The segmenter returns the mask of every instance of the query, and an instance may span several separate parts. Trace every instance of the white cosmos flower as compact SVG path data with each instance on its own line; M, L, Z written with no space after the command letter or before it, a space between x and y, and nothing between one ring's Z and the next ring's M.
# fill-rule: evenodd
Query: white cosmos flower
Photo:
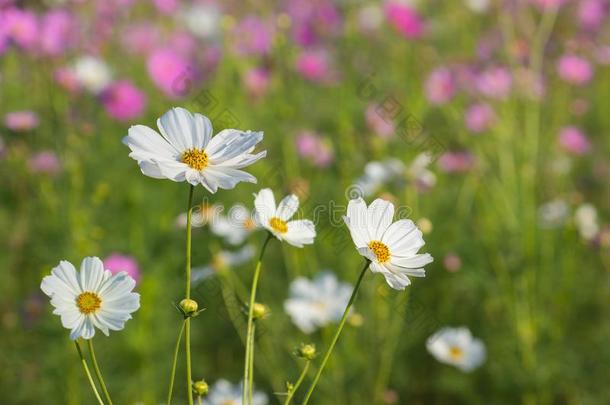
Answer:
M231 384L229 381L222 379L215 382L210 389L209 393L203 401L205 405L242 405L242 384L236 385ZM253 391L252 405L267 405L268 401L268 397L265 393L258 391Z
M233 189L241 181L256 183L256 178L250 174L239 170L254 163L266 155L266 150L252 155L255 146L263 139L263 132L242 131L234 129L225 129L212 138L212 125L208 118L200 114L193 114L183 108L177 107L169 110L156 122L162 136L147 126L140 125L132 126L123 141L132 151L129 156L137 161L143 174L155 178L165 178L178 182L186 181L194 186L200 184L214 194L218 188Z
M231 268L245 263L249 261L254 257L255 251L254 246L250 245L245 245L243 248L233 251L223 250L214 255L211 262L204 266L193 268L192 273L192 283L195 284L208 278L215 274L215 272L226 268Z
M394 205L387 201L380 199L373 201L368 208L362 198L350 200L344 219L359 253L371 261L370 268L373 272L383 274L389 286L398 290L403 290L410 282L408 276L419 277L425 277L424 266L432 262L433 258L428 253L422 254L416 253L425 243L422 237L422 233L411 220L402 219L393 223Z
M302 247L306 244L312 244L316 234L315 227L312 221L308 220L295 220L289 221L292 216L296 213L299 205L299 201L297 196L293 194L287 196L276 206L274 195L270 189L262 189L259 193L255 195L255 204L256 218L260 225L272 233L278 240L283 240L292 245L298 247Z
M452 365L465 372L469 372L478 367L485 361L486 355L486 351L485 346L482 341L473 337L469 329L465 327L453 328L447 327L440 330L428 338L426 345L429 352L439 361L443 363Z
M286 312L291 318L294 324L305 333L311 333L318 328L340 320L353 290L353 286L347 283L339 282L335 274L329 271L322 271L312 281L303 277L299 277L292 282L290 286L290 298L284 302L284 308Z
M574 214L574 219L577 227L582 238L588 241L592 240L599 232L599 226L597 210L592 204L588 203L584 203L579 206L576 210Z
M214 234L223 238L230 244L235 245L239 245L253 232L259 228L253 213L244 206L240 204L237 204L230 208L227 216L219 216L211 223L210 228Z
M109 67L102 59L88 55L79 57L74 64L73 70L77 80L85 89L94 94L100 93L112 80L112 73Z
M208 39L216 37L220 32L220 25L219 23L222 17L219 9L213 5L197 4L184 7L176 14L181 23L185 25L188 30L194 35L202 39Z
M96 257L88 257L82 260L79 275L71 262L61 261L58 266L52 269L52 274L43 278L41 285L42 291L51 298L51 304L55 307L54 314L59 315L63 326L71 331L70 337L74 340L80 337L88 340L94 336L96 327L108 336L110 330L118 331L123 329L125 322L131 318L131 314L139 308L139 294L131 292L137 283L125 272L121 272L114 275L109 270L105 270L102 261Z
M365 167L363 176L359 177L356 181L356 185L360 188L363 196L369 196L375 193L385 184L403 175L406 169L404 165L400 160L394 158L390 158L383 161L373 161L368 163Z

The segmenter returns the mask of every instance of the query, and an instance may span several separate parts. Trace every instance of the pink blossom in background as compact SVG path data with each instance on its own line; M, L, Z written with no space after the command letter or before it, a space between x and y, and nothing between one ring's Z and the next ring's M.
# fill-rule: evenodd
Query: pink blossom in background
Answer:
M61 170L61 164L56 154L52 151L42 151L33 155L28 161L28 165L31 171L37 173L45 173L50 175L54 175L58 174Z
M328 140L324 139L318 135L309 131L302 131L296 138L297 151L300 156L308 160L317 167L327 167L332 163L334 156L332 146Z
M39 120L38 116L35 112L31 111L16 111L5 114L4 121L5 126L11 130L18 132L22 132L31 130L36 128L39 124Z
M593 78L593 69L590 63L585 59L572 54L566 54L560 58L557 64L557 71L561 79L569 83L576 85L585 85Z
M321 43L325 37L331 37L337 35L340 31L342 24L342 19L341 15L331 0L311 0L307 1L299 0L287 0L286 11L291 18L292 36L293 40L299 45L309 47Z
M5 34L8 38L16 43L20 47L27 50L33 49L36 45L38 40L39 32L38 18L33 12L15 8L9 8L4 10L0 10L0 26L4 27Z
M496 119L493 109L487 103L478 103L470 106L465 113L465 122L468 129L472 132L477 134L488 130Z
M56 83L64 89L71 93L75 93L81 88L79 80L77 76L73 70L69 68L58 68L54 74L54 78Z
M561 129L559 133L559 144L568 152L577 155L583 155L589 152L591 147L590 143L586 135L577 127L569 126Z
M137 261L133 256L125 255L118 253L114 253L104 259L103 261L105 268L109 270L114 274L121 272L125 272L130 276L139 284L141 277L140 269Z
M266 69L260 68L252 68L245 72L243 79L245 86L249 94L255 97L260 97L264 95L267 91L270 83L270 77L269 73Z
M565 4L568 0L529 0L540 9L547 9L559 7Z
M173 33L168 40L167 47L175 51L188 58L197 53L201 46L193 35L186 31L179 31Z
M190 60L174 50L167 48L154 51L149 57L147 63L148 72L152 80L158 88L171 98L178 98L186 96L190 91L195 83L199 80L200 76L199 70L192 64Z
M465 151L450 151L442 154L439 158L437 163L440 169L445 172L450 173L463 173L469 171L474 165L474 157L469 152Z
M431 104L438 105L442 105L450 101L454 97L456 90L456 85L453 74L449 68L443 67L439 67L431 72L425 82L425 91L427 99Z
M366 123L370 130L380 137L385 138L392 138L395 134L395 128L394 124L390 118L383 115L383 110L378 111L379 105L375 104L370 104L365 111L365 117Z
M299 74L306 79L316 82L324 82L330 80L331 71L328 52L321 50L303 50L299 55L296 62L296 69Z
M610 65L610 46L605 46L601 45L597 47L596 46L594 53L596 62L599 64L604 65Z
M578 18L581 26L584 30L593 31L601 27L607 16L608 10L608 4L606 4L601 0L582 0L578 6Z
M101 93L101 100L109 116L120 121L127 121L139 117L144 111L146 104L146 98L145 94L129 81L125 80L112 83Z
M457 254L453 253L447 253L443 259L443 264L446 270L450 272L455 272L459 271L462 265L462 263L461 259Z
M392 27L404 37L408 39L415 39L422 36L424 29L424 23L422 17L410 6L397 1L388 1L385 5L385 12L386 18Z
M503 100L507 98L510 93L512 85L512 76L506 68L502 67L494 67L486 70L477 77L477 90L483 95L495 99Z
M71 48L75 43L75 41L78 36L76 21L72 14L65 10L56 9L50 11L42 17L40 38L39 42L40 51L45 54L55 56L62 54L67 49Z
M271 51L274 35L274 30L273 26L254 16L247 16L236 25L233 31L233 47L236 53L242 55L263 55L267 54Z
M134 24L126 27L121 37L121 42L123 47L127 52L139 55L148 55L157 45L161 41L159 31L155 25L144 23L140 24Z
M168 14L174 13L178 8L179 4L179 0L155 0L153 1L155 6L161 13Z

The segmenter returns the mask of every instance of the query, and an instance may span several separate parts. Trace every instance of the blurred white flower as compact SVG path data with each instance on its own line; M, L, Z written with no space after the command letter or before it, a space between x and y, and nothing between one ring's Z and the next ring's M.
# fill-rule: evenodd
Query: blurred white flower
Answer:
M226 380L222 379L215 382L211 388L208 395L203 401L205 405L242 405L242 384L234 385ZM266 405L268 402L268 398L265 393L258 391L253 391L252 405Z
M358 186L364 197L372 195L380 189L385 184L401 176L405 173L405 166L399 159L390 158L383 161L373 161L368 163L365 167L363 176L359 177L356 181L356 186Z
M465 0L465 3L468 8L472 11L476 13L485 13L489 8L490 4L490 0Z
M202 39L209 39L217 36L220 32L220 25L221 15L219 9L215 6L211 4L193 4L182 8L177 14L178 18L193 35Z
M235 204L228 212L228 216L218 216L215 220L211 222L210 229L214 234L223 238L230 244L235 245L239 245L253 232L259 227L254 216L251 211L241 204Z
M481 340L474 338L468 328L464 327L456 328L445 327L428 338L426 345L429 352L439 361L446 364L452 365L465 372L469 372L480 366L486 360L486 351L485 346Z
M588 241L592 240L598 233L600 229L598 220L598 216L596 208L592 204L588 203L584 203L579 206L576 210L574 215L574 219L579 232L582 238Z
M73 341L79 338L90 339L95 335L95 328L100 329L105 335L109 335L109 330L122 330L126 321L131 319L131 314L139 308L139 294L131 292L137 283L125 271L113 275L110 270L105 270L102 261L96 257L88 257L82 260L79 275L71 262L61 261L58 266L52 269L52 274L43 278L41 285L42 291L51 298L51 304L55 307L54 314L59 315L63 326L71 330L70 337Z
M206 201L193 207L191 219L191 226L195 228L202 227L209 223L213 223L215 221L221 216L222 206L217 204L208 204ZM178 215L175 221L177 227L182 229L186 228L187 220L187 212L183 212Z
M252 164L266 155L266 151L251 154L255 147L263 138L263 132L242 131L233 129L225 129L212 138L212 125L208 118L200 114L193 114L183 108L177 107L169 110L156 122L162 136L152 129L142 125L132 126L123 141L132 151L129 156L138 162L143 174L155 178L164 178L179 182L186 181L192 185L202 184L210 193L215 193L218 188L233 189L240 181L256 183L256 178L240 169Z
M251 245L245 245L245 246L235 251L222 250L213 256L212 261L206 265L193 268L191 282L194 284L204 280L212 276L216 272L220 270L235 267L248 262L255 256L255 248Z
M555 199L544 204L539 207L538 211L539 223L542 228L555 228L565 223L569 215L569 207L566 201L561 199Z
M259 224L270 232L278 239L286 242L296 247L302 247L306 244L312 244L316 235L315 227L312 221L308 220L289 220L296 212L299 206L299 201L297 196L293 194L287 196L276 206L274 196L271 190L267 188L260 191L255 197L255 205L256 217Z
M90 55L89 55L82 56L75 61L73 68L76 79L80 85L90 92L96 94L100 93L103 89L109 85L112 79L112 73L108 65L101 59Z
M350 200L344 220L349 229L353 240L359 253L371 261L370 268L372 272L383 274L389 286L398 290L403 290L410 282L408 276L417 277L425 277L425 271L423 267L434 260L429 253L417 254L418 250L425 244L421 232L411 220L402 219L392 223L394 214L394 204L381 199L376 199L368 207L362 198Z
M329 271L322 271L312 281L303 277L299 277L292 282L290 286L290 298L284 302L284 308L286 312L291 318L294 324L305 333L309 333L332 322L336 322L340 320L351 295L354 286L347 283L339 282L335 274Z
M432 171L428 170L428 166L433 162L433 157L429 152L424 152L417 155L407 170L407 174L414 182L417 188L423 191L427 190L435 186L437 180L436 176Z

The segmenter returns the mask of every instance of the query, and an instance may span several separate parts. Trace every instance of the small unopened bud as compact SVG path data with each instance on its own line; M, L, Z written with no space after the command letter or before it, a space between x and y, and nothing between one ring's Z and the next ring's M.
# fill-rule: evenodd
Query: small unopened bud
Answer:
M184 298L180 303L180 307L184 312L187 315L191 315L195 313L198 309L198 303L194 300Z
M316 355L316 349L314 345L312 344L302 344L297 350L297 356L301 358L303 358L307 360L312 360Z
M197 381L192 384L192 388L194 393L199 396L202 397L206 396L209 390L209 387L205 380L199 380L201 381Z
M269 310L267 306L263 304L259 303L254 303L253 308L253 319L259 319L263 318L268 314Z

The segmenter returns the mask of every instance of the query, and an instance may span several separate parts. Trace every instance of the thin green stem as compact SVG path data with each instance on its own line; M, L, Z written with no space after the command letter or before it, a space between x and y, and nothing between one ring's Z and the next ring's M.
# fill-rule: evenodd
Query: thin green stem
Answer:
M181 325L180 332L179 332L175 347L172 366L169 384L168 395L166 405L170 405L172 397L173 391L173 387L174 383L177 364L177 360L178 358L180 345L183 333L184 333L185 325L186 321L183 321Z
M101 373L96 357L93 345L93 339L88 339L87 341L90 354L93 364L95 373L100 384L106 400L109 405L113 404L107 388L104 380Z
M294 395L302 383L306 375L310 365L310 361L308 360L305 364L305 365L297 381L294 386L290 391L288 394L284 403L284 405L289 405Z
M78 341L74 341L75 345L86 375L95 396L97 400L100 405L104 405L104 403L101 398L99 394L96 386L89 369L85 359L83 355L79 344Z
M254 372L253 368L254 358L254 338L256 335L256 320L255 320L252 327L252 332L250 338L252 342L251 349L249 353L248 366L248 386L249 390L248 395L248 401L247 405L251 405L253 393L253 376Z
M252 390L249 386L250 377L250 373L253 373L253 358L254 332L253 311L256 295L258 281L260 274L263 256L269 241L272 237L272 233L268 233L267 237L262 246L254 274L251 288L248 312L248 316L246 340L246 352L244 364L244 373L242 399L242 403L245 405L251 401L251 396Z
M302 405L306 405L308 402L328 361L337 342L341 332L348 317L349 313L361 284L363 278L371 262L367 259L364 266L361 271L349 301L344 312L336 332L317 372L310 386Z
M186 280L185 295L186 299L190 299L191 281L191 229L194 186L190 185L189 191L186 232ZM189 405L193 405L193 396L191 384L192 384L191 365L190 334L190 316L185 321L184 325L185 327L185 343L186 365L187 395Z

